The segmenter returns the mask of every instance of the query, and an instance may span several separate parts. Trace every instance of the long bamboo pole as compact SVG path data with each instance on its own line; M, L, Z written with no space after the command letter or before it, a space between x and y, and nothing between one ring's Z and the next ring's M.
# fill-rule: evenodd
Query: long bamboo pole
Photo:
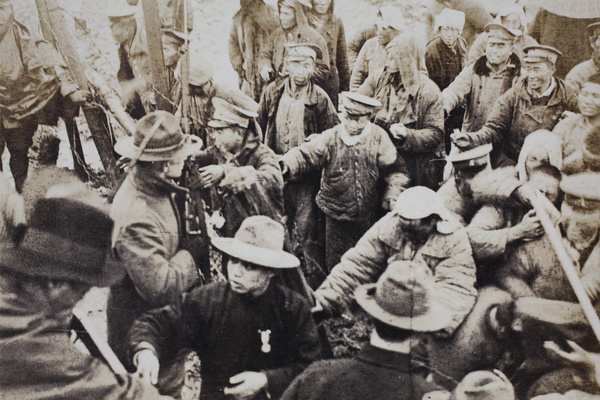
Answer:
M542 204L541 197L543 195L536 190L530 198L530 200L551 244L564 271L571 285L597 339L600 343L600 320L586 292L575 268L574 262L568 254L562 242L562 238Z

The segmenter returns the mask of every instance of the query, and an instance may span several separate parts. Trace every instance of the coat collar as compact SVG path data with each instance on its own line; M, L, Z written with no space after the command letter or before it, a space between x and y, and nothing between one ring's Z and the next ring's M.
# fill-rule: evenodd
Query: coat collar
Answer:
M307 95L305 97L305 105L310 106L318 104L318 96L316 88L315 90L315 85L311 80L308 85L307 91ZM276 94L276 98L279 100L285 91L290 79L288 76L281 81L276 87L275 90ZM275 103L277 104L280 102L278 101Z
M134 171L127 178L127 179L135 189L149 196L155 197L169 195L172 193L182 193L187 192L187 189L176 184L170 180L162 179L154 174L152 171L148 171L135 167Z
M357 356L356 356L358 360L371 364L379 365L391 369L398 370L404 372L412 372L413 368L412 367L410 354L401 353L385 350L374 346L369 343L365 345Z
M487 59L486 55L482 55L475 63L473 67L474 73L478 75L485 76L490 76L491 70L487 64ZM514 53L512 53L509 58L508 63L505 68L512 71L512 75L519 75L521 67L521 63L519 57Z

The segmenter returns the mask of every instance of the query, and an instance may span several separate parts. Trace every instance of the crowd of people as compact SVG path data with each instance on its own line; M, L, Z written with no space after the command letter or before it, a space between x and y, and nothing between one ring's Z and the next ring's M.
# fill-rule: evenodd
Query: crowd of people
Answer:
M136 121L135 132L114 144L125 174L110 203L76 177L55 167L58 143L47 137L38 143L38 169L28 177L29 151L37 126L71 116L91 95L77 87L57 51L14 19L10 0L0 0L0 47L6 52L0 64L0 149L8 148L14 184L0 176L0 398L31 399L85 398L154 399L494 399L505 400L600 399L600 332L596 329L600 279L600 18L564 24L589 42L590 57L566 70L562 48L544 37L562 17L541 9L531 25L521 2L509 2L493 16L476 0L437 0L428 44L398 4L378 8L374 22L349 38L332 0L278 0L276 9L259 0L241 0L230 31L229 57L238 82L216 82L211 59L187 51L194 24L189 0L157 0L169 93L159 93L154 85L142 8L137 0L128 0L106 11L121 63L117 75L125 108ZM81 351L71 333L73 306L94 286L109 287L106 315L107 343L98 343L105 360ZM342 316L363 325L359 315L370 316L370 338L354 358L333 358L326 321Z

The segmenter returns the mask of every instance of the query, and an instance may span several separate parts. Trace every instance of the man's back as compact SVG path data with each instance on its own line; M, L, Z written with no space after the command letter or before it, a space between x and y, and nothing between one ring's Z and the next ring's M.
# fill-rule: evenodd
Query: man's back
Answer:
M404 400L421 399L425 393L438 389L435 385L426 381L427 372L413 362L410 355L381 349L370 345L365 346L355 358L319 361L313 364L300 375L296 379L283 395L281 400L311 400L330 399L347 400L392 399Z

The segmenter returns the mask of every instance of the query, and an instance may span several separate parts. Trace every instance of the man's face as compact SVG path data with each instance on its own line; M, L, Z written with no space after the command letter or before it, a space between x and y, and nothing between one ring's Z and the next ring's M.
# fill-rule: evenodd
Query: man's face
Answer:
M377 35L379 43L383 46L385 46L395 38L399 33L399 31L388 25L380 18L378 18L377 25Z
M131 35L133 24L135 24L134 20L127 18L120 19L111 21L111 31L114 38L118 44L123 44L131 40Z
M229 127L213 129L212 135L215 141L215 146L222 151L234 154L240 149L243 142L243 128L233 126Z
M589 82L585 82L578 96L579 109L582 115L589 117L594 117L600 115L600 84Z
M176 158L178 159L171 160L167 162L167 166L166 177L171 178L173 179L178 178L181 176L185 161L185 158Z
M492 65L496 66L501 65L507 62L509 58L513 51L513 44L509 41L501 39L494 37L490 37L487 44L486 49L486 57L488 62Z
M545 61L532 63L528 62L524 63L523 69L527 77L528 87L532 92L542 92L546 90L550 84L553 75L555 71L555 67L550 63Z
M279 16L280 22L283 29L291 29L296 26L296 17L294 8L284 5L280 5Z
M273 273L266 268L260 267L235 258L231 257L227 265L228 278L231 289L236 293L241 294L248 294L255 297L261 295L267 288Z
M536 189L541 193L556 206L559 195L559 188L560 182L556 178L544 173L540 172L535 172L529 176L529 183L532 187Z
M349 135L353 136L361 134L369 122L370 120L370 115L354 115L348 114L345 110L343 113L343 122L344 128Z
M460 195L468 199L473 199L473 193L471 185L474 177L478 174L479 170L461 169L455 169L454 173L454 177L457 190Z
M163 38L163 50L164 56L165 66L170 67L175 66L181 57L180 48L179 44L171 40Z
M451 27L441 27L440 30L440 35L442 40L447 47L453 48L458 38L459 34L459 30L455 28Z
M311 57L307 57L301 60L291 59L286 60L286 68L289 74L290 78L296 86L302 87L308 85L310 79L313 75L315 70L315 62Z
M436 230L436 226L439 219L438 215L432 215L428 217L420 219L407 219L399 216L400 225L403 231L407 236L410 241L417 243L422 243L426 241L432 233Z
M312 2L314 11L320 14L324 14L328 12L331 4L332 0L313 0Z
M566 194L563 202L561 208L562 223L567 237L572 243L583 242L595 236L600 228L600 201L581 198Z

